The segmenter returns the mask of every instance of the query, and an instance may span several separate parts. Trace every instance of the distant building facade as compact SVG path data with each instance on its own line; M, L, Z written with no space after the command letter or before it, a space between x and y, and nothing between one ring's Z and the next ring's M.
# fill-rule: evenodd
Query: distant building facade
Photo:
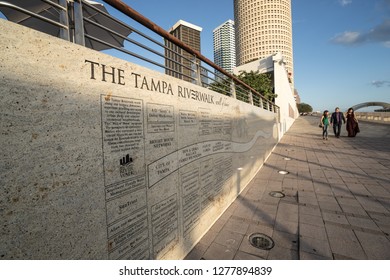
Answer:
M297 89L294 89L294 98L297 104L300 104L301 102L301 100Z
M235 33L234 20L228 20L213 30L213 41L214 63L230 73L233 73L233 70L236 66Z
M273 55L278 52L282 53L290 81L293 87L293 54L292 31L292 21L291 0L234 0L234 12L235 26L237 66L245 64L251 61L268 57Z
M165 40L165 46L170 50L165 50L165 65L167 68L165 71L167 75L173 76L186 81L193 82L196 77L196 73L190 69L195 70L196 63L200 64L200 61L194 61L194 57L190 54L175 45L167 40ZM201 50L201 42L200 35L202 28L193 24L186 22L180 19L168 32L174 36L193 49L200 52Z

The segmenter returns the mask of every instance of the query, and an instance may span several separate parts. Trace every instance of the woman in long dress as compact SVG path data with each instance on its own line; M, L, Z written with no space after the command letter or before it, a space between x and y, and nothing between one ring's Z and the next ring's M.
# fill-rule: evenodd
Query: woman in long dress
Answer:
M346 122L346 129L348 133L348 137L355 137L356 135L359 131L358 122L354 114L354 112L353 108L349 108L347 112L346 117L347 121Z

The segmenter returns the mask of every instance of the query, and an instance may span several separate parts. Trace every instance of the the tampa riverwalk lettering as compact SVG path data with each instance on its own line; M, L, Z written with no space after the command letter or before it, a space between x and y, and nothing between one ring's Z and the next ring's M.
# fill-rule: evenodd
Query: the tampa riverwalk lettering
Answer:
M129 85L137 89L169 95L175 95L179 97L198 101L225 107L229 107L228 97L223 97L199 91L191 88L178 85L175 87L170 83L163 80L156 79L132 72L128 75L125 70L99 63L89 60L85 60L85 63L89 64L90 75L90 79L103 81L123 86L127 86Z

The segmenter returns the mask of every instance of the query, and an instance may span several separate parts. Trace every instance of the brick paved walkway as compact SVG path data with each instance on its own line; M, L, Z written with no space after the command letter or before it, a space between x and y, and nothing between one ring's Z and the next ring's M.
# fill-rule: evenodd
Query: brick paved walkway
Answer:
M223 259L274 259L278 260L303 259L390 259L390 125L381 125L360 122L361 132L356 138L347 138L344 125L341 138L335 138L331 132L328 141L322 139L321 130L317 125L319 118L307 116L298 118L286 134L253 180L185 258L190 260L204 259L208 260ZM271 236L276 245L270 250L257 249L250 244L249 237L252 233L262 233ZM286 197L276 198L268 195L272 191L281 191ZM285 170L290 173L286 175L278 174L278 170Z

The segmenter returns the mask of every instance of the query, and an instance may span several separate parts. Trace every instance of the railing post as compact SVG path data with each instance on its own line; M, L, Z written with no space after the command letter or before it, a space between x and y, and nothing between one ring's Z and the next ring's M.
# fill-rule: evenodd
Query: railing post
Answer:
M68 27L68 29L62 28L61 26L60 31L60 38L64 39L68 41L69 41L69 29L68 10L68 4L67 0L59 0L59 4L65 8L65 10L60 10L60 23Z
M73 2L74 25L74 43L84 46L85 46L84 26L83 23L83 17L82 0L78 0Z
M196 73L195 72L196 76L197 85L202 86L201 74L201 70L200 61L197 60L196 55L195 58L195 65L196 71L195 69Z
M253 104L253 95L251 90L249 90L249 96L248 94L249 102L252 106Z
M232 79L230 83L230 87L231 97L234 97L232 98L236 99L236 88L235 84L233 80Z

